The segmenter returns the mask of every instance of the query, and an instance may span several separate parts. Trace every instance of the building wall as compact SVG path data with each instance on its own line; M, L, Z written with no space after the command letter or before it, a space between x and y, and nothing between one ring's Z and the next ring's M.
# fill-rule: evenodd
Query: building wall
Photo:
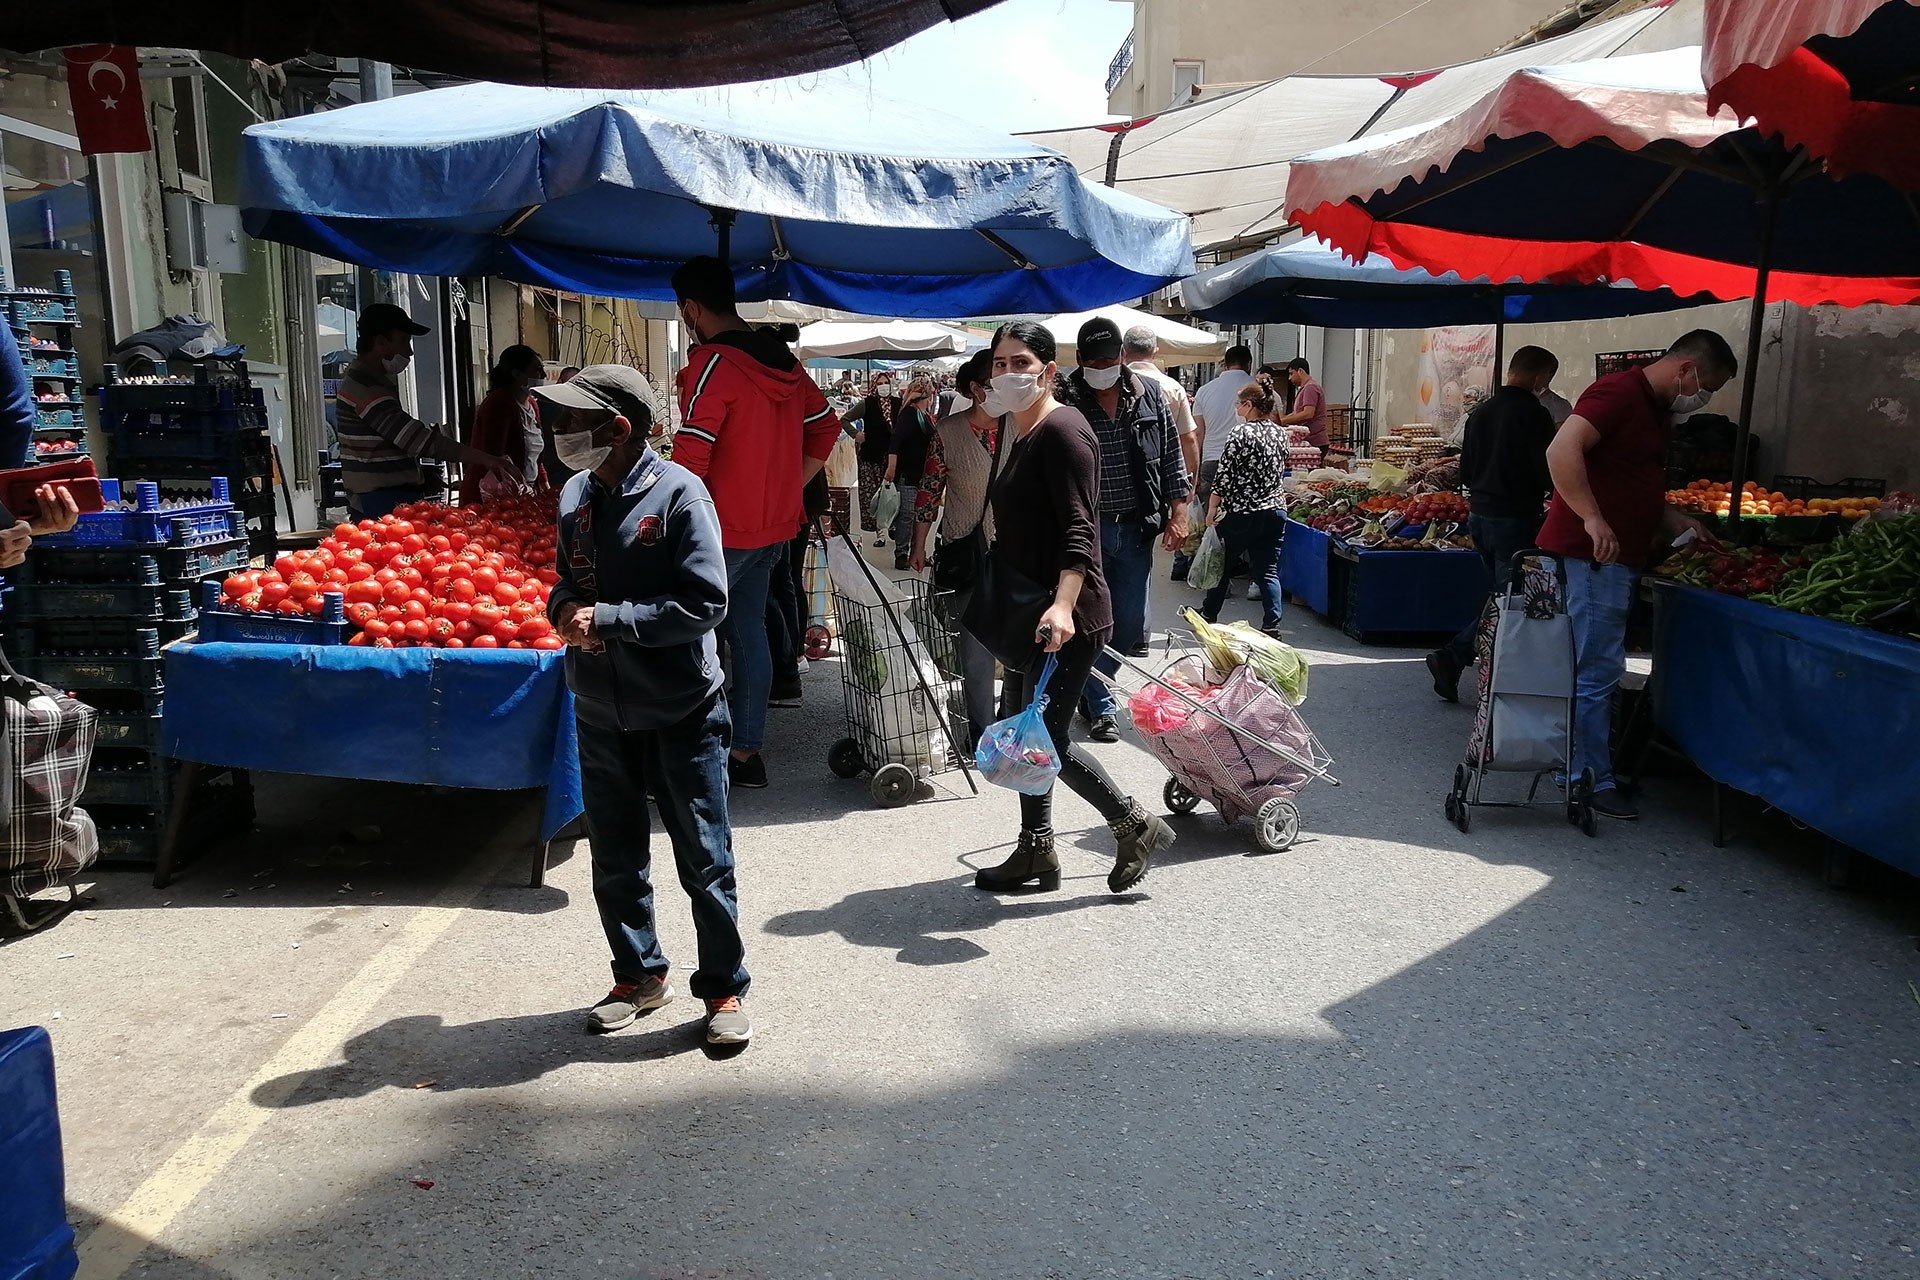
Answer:
M1828 482L1854 476L1884 479L1893 489L1920 487L1920 307L1805 308L1778 303L1767 309L1758 364L1753 428L1762 447L1758 473L1807 475ZM1690 328L1707 327L1722 333L1745 364L1749 305L1741 301L1645 317L1507 328L1506 350L1533 343L1559 355L1562 369L1554 388L1572 401L1594 378L1594 356L1607 351L1661 348ZM1374 419L1376 435L1419 417L1415 409L1421 331L1379 331L1375 340ZM1743 379L1755 371L1743 368L1740 376L1717 395L1709 410L1737 419Z
M1132 69L1110 94L1110 111L1136 118L1171 106L1175 60L1203 60L1206 84L1267 81L1306 69L1322 73L1371 72L1429 69L1484 56L1566 6L1566 0L1436 0L1409 13L1406 0L1134 0L1134 57Z

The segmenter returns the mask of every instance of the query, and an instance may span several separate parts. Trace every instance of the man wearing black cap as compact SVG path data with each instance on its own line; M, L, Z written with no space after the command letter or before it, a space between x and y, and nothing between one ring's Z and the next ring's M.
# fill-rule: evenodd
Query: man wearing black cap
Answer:
M655 798L682 884L691 898L699 961L689 988L706 1006L705 1037L711 1045L745 1045L752 1031L743 1002L749 983L739 925L729 810L728 754L733 730L714 638L730 604L722 531L707 487L686 468L660 458L647 441L666 421L644 376L622 365L584 368L570 382L536 387L535 394L566 411L555 430L555 451L576 472L560 497L555 583L548 615L567 644L566 673L574 697L594 896L612 955L613 987L589 1015L589 1030L614 1031L672 1000L669 963L659 943L651 875L649 793Z
M412 337L430 332L392 303L374 303L359 314L356 356L345 372L337 394L337 432L342 473L350 511L356 519L385 516L397 506L422 499L426 491L426 478L418 460L425 458L458 463L517 482L519 473L510 461L468 446L405 413L398 400L397 379L412 360Z
M1180 440L1169 405L1158 387L1122 365L1123 338L1118 324L1099 315L1085 321L1076 338L1078 368L1064 381L1060 399L1083 412L1100 441L1099 515L1102 535L1102 562L1115 613L1112 647L1123 654L1144 653L1148 634L1148 587L1156 537L1177 548L1187 537L1186 497L1190 488ZM1110 688L1095 675L1087 679L1082 706L1093 741L1118 741L1117 706ZM1102 655L1095 668L1111 675L1118 665Z

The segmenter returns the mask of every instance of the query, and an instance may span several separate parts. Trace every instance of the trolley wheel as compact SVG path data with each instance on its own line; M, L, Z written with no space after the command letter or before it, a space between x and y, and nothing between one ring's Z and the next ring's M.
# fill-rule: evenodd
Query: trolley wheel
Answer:
M1256 835L1261 846L1269 852L1283 852L1292 846L1298 836L1300 825L1300 815L1298 809L1290 800L1276 799L1267 802L1258 810Z
M1444 808L1445 817L1450 824L1457 821L1459 803L1458 797L1450 790L1445 799Z
M804 636L804 656L810 661L817 661L828 657L832 651L832 637L828 628L822 625L815 625L808 628Z
M831 746L827 755L827 762L832 773L842 779L854 779L866 771L866 765L857 741L851 738L844 738L837 741Z
M917 779L912 769L905 765L896 763L883 766L875 773L870 785L870 794L876 803L887 808L898 808L910 803L914 798L917 788Z
M1163 790L1163 798L1166 808L1172 813L1179 815L1190 814L1196 810L1200 802L1200 797L1188 789L1176 779L1168 778Z

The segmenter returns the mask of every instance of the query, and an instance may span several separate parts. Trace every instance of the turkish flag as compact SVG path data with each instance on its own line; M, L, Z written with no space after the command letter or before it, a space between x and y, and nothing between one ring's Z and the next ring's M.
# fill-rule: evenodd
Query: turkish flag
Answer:
M146 115L137 54L132 46L96 45L65 49L70 99L83 154L147 152L153 148Z

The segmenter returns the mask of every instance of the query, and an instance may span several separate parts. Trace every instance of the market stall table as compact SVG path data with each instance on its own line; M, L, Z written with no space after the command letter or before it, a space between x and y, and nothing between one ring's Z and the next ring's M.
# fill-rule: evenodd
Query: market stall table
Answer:
M1329 561L1331 538L1325 532L1288 518L1285 524L1281 567L1283 588L1321 617L1333 617L1329 586Z
M1666 584L1658 589L1655 617L1654 715L1659 726L1714 783L1752 795L1841 844L1913 874L1920 874L1920 757L1899 747L1920 735L1920 642L1691 587Z
M1491 581L1478 552L1466 550L1371 550L1330 538L1328 600L1338 616L1328 615L1352 637L1364 643L1392 642L1395 638L1456 634L1479 616Z
M168 648L163 735L166 754L183 761L180 793L155 872L156 886L168 882L178 857L177 826L201 766L491 790L547 789L531 877L534 887L544 880L549 841L583 811L573 710L559 652L183 642Z

